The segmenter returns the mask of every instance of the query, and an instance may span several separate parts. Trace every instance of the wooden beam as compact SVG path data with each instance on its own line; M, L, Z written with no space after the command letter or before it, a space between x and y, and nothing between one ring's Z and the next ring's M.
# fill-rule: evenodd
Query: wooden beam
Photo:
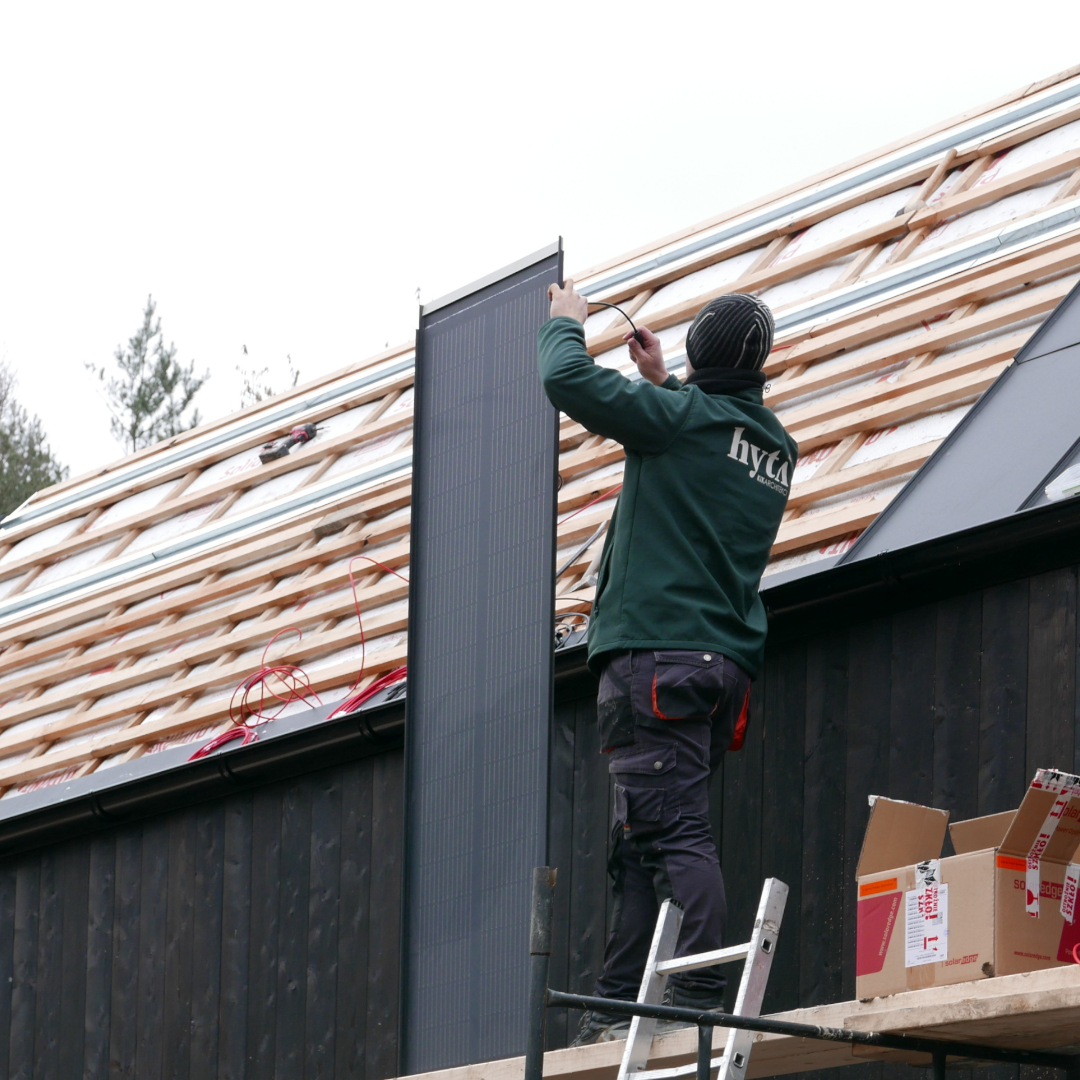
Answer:
M833 334L822 334L788 350L777 364L778 369L825 358L893 335L918 325L940 313L951 311L962 304L990 298L999 293L1056 272L1080 266L1080 247L1045 274L1036 265L1023 270L1010 269L983 286L969 285L943 289L934 295L884 314L871 314L862 322ZM1049 309L1038 305L1046 303L1053 307L1069 290L1068 282L1055 281L1047 284L1033 287L1023 295L1031 298L1032 314ZM1008 303L1016 305L1009 310L1023 311L1018 297ZM981 317L991 320L992 312L985 312ZM785 394L792 382L784 385Z
M79 534L0 568L2 578L10 577L23 568L40 563L50 563L115 536L119 537L133 529L141 530L159 522L232 495L231 502L217 508L207 522L227 512L235 498L247 490L276 477L319 462L324 455L343 452L361 443L412 425L412 413L403 412L344 433L320 445L315 443L308 444L317 452L299 453L295 452L254 470L250 470L194 491L189 490L179 497L116 521L90 534Z
M894 381L876 381L830 398L785 412L780 418L789 432L798 442L801 432L813 426L846 415L923 387L990 366L1013 357L1028 335L1011 335L1005 341L990 344L929 365L923 365L912 371L904 369Z
M972 187L960 194L949 195L936 204L917 211L911 221L911 229L931 227L949 218L961 215L1015 193L1044 182L1080 167L1080 148L1053 157L1045 161L988 183Z
M279 408L283 404L306 397L316 390L347 378L369 367L414 352L415 342L410 341L385 350L352 364L307 381L255 406L249 406L206 422L177 436L118 459L106 467L82 473L36 493L31 499L35 501L56 496L153 456L181 444L202 438L214 431L226 428L239 420L253 418L261 412ZM337 406L332 406L322 415L332 415ZM228 448L221 456L228 456L236 450ZM145 486L151 486L160 481L160 477ZM322 410L304 416L318 416ZM220 459L208 457L206 461ZM250 446L259 445L251 441Z
M312 522L325 514L325 508L298 513L292 525L277 531L270 531L233 547L195 552L166 571L150 566L133 580L109 591L74 603L56 607L44 613L30 611L14 614L0 629L0 643L50 634L107 614L118 604L133 604L198 581L212 571L241 570L228 581L239 583L277 572L286 573L295 568L289 560L294 558L293 549L309 536ZM409 524L388 516L409 504L410 477L400 477L366 491L351 500L342 500L342 505L363 505L374 520L371 535L389 527L407 530ZM194 602L189 594L172 596L158 605L149 605L139 611L132 625L143 625L156 612L163 614L188 607ZM355 545L355 537L346 536L324 542L319 551L326 552ZM259 558L273 560L251 567ZM100 623L92 630L102 632Z
M869 307L826 318L815 324L802 326L779 336L772 357L764 368L771 377L784 369L784 359L801 347L811 350L826 336L839 344L830 351L838 352L862 342L846 340L846 335L877 320L887 320L901 311L922 309L923 314L912 319L910 325L955 306L943 301L943 294L959 294L964 299L982 299L1018 285L1025 284L1080 267L1080 255L1064 260L1056 268L1049 268L1057 254L1077 251L1077 231L1068 234L1048 236L1029 248L1012 250L986 263L977 264L948 277L945 281L934 280L885 298ZM1012 285L998 284L999 277L1004 275L1011 270L1015 279ZM981 293L976 287L991 281L995 287Z
M852 432L878 428L914 418L944 405L956 404L980 394L1009 366L1006 361L958 377L935 383L823 423L802 429L798 434L799 447L804 451L833 441Z
M788 505L792 507L800 507L880 481L897 477L913 471L923 464L944 440L937 439L847 469L840 466L832 472L824 473L820 470L809 480L793 486ZM862 443L867 435L861 432L847 438ZM832 463L830 458L824 465Z
M710 300L733 291L755 291L804 274L872 244L907 232L910 215L891 218L853 233L848 236L777 265L768 266L721 287L710 290L650 315L648 322L649 328L657 331L690 319ZM587 351L595 356L621 344L621 336L611 331L604 331L586 343Z
M302 422L316 422L400 390L412 384L415 373L410 371L381 386L366 388L343 402L334 402L300 415L286 425L290 427ZM100 507L104 508L137 493L173 479L182 479L191 469L191 462L187 461L147 475L100 496ZM265 429L209 451L199 462L199 472L210 465L241 452L263 445L274 429ZM300 467L296 462L307 465L306 459L311 450L317 451L332 444L339 445L338 440L354 435L361 429L357 428L321 445L317 441L306 445L307 453L293 454L263 467L259 473L245 473L224 482L225 487L231 487L234 482L242 486L251 482L257 476L266 477L270 470L292 461L290 468ZM45 527L86 513L87 506L76 504L65 508L42 520L28 523L11 530L5 539L14 542ZM179 491L146 513L154 521L154 514L173 504L188 506L192 505L191 498ZM109 526L112 534L119 534L136 521L133 517ZM375 434L384 433L373 421L372 427ZM222 484L212 485L215 491L222 489ZM197 494L202 495L212 489L208 487ZM97 532L96 537L105 536L105 532ZM123 460L126 465L135 457ZM137 515L141 521L146 515ZM117 530L117 524L125 526Z
M872 522L891 500L891 496L875 495L867 499L846 504L836 509L798 518L781 525L771 552L774 556L818 544L830 539L863 529Z

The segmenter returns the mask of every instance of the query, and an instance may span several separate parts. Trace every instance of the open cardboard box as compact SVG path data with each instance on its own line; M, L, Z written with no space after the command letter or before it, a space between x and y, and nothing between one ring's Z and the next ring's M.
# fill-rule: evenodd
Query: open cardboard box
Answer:
M948 817L947 811L871 796L872 807L858 865L856 996L862 998L1074 963L1073 948L1080 944L1080 910L1075 910L1080 867L1074 861L1080 840L1080 776L1039 769L1018 810L953 823L949 828L956 855L940 858Z

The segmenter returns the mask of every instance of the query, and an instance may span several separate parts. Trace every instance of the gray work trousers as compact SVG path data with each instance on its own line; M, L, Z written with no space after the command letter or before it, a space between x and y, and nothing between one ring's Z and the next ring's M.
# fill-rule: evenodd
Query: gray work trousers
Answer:
M708 785L733 737L748 690L749 676L734 662L718 654L672 650L636 650L611 655L600 679L598 715L603 748L610 753L609 771L614 777L613 849L608 868L613 882L614 914L602 972L595 986L596 996L636 1000L661 901L671 898L683 908L684 916L676 957L721 948L727 912L723 878L708 820ZM694 1007L720 1006L727 979L718 967L675 975L670 982L673 1003Z

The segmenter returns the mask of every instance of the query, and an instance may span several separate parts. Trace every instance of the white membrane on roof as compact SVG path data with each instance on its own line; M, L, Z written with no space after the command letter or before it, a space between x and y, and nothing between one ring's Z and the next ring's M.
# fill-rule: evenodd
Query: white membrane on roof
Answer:
M217 499L160 522L142 531L124 551L122 555L129 555L180 536L199 527L217 506L222 499Z
M81 765L76 765L51 773L46 774L8 789L0 798L7 799L60 784L77 777Z
M409 603L407 599L400 600L367 609L362 611L365 627L369 621L380 620L388 620L394 616L403 616L407 614ZM351 616L352 622L355 623L355 616ZM346 618L345 622L350 621Z
M2 599L11 593L19 584L23 577L24 571L4 580L0 581L0 599Z
M867 265L863 270L858 280L864 280L876 272L886 264L894 252L898 241L892 240L883 244L881 249Z
M836 442L828 445L819 447L807 454L801 455L797 460L792 476L792 487L800 483L804 483L812 478L840 443Z
M813 404L820 404L878 382L896 382L905 366L911 361L909 356L883 365L872 373L857 376L785 402L775 408L775 413L786 424L790 422L789 416Z
M918 185L893 192L848 209L825 219L811 226L796 236L780 253L770 265L777 267L794 258L804 256L818 249L840 241L860 231L885 222L897 215L918 190Z
M336 460L323 476L323 480L360 471L377 460L391 455L402 447L411 435L411 429L405 428L361 443L356 447Z
M312 672L339 665L352 664L358 671L363 651L358 643L313 659L305 660L301 666L308 672ZM366 655L370 656L373 651L374 641L367 641L366 646Z
M366 656L369 658L374 655L382 652L398 648L406 643L407 634L403 631L377 637L373 640L369 640L366 645Z
M1054 157L1080 148L1080 119L1052 130L1009 149L999 156L973 186L974 189L1037 165Z
M259 469L262 465L258 457L259 447L238 452L205 468L187 489L188 493L197 491L239 475Z
M1019 335L1030 337L1041 324L1046 320L1048 313L1042 313L1007 325L1001 328L970 337L942 352L935 360L934 364L953 359L963 354L986 346L1003 339Z
M958 242L976 233L991 229L1041 209L1051 202L1068 180L1061 180L1024 190L940 224L929 233L914 253L920 257L930 252Z
M213 723L193 730L179 733L149 745L146 751L147 754L155 754L176 747L210 740L231 724L227 721Z
M129 706L135 708L141 699L153 691L166 685L169 680L168 677L159 677L145 682L130 686L98 698L95 703L95 707L115 705L120 702L129 700Z
M123 718L90 728L86 729L69 737L57 740L49 750L53 751L72 748L76 746L89 743L96 739L122 730L128 722L128 718Z
M964 175L969 165L950 171L944 180L926 201L928 206L933 206L950 195Z
M792 305L811 296L825 291L832 287L854 259L856 255L850 255L800 276L765 289L757 294L773 311Z
M930 413L910 421L873 432L847 462L845 469L872 461L896 452L946 437L970 409L971 404L965 404L942 411Z
M0 566L25 558L65 540L73 534L85 519L85 515L60 522L34 533L15 543L7 553L0 558Z
M414 387L410 386L405 389L400 394L381 416L380 419L397 415L403 413L412 411L414 395Z
M733 283L747 272L752 264L762 255L763 248L757 248L716 263L677 279L659 288L634 317L635 324L647 326L649 315L711 291L720 290Z
M88 529L88 533L111 525L141 512L152 508L162 501L170 490L176 486L178 481L173 479L120 500L108 507Z
M98 565L105 557L111 548L115 547L118 538L111 538L98 545L79 551L46 567L34 580L27 590L28 594Z
M800 520L808 519L820 514L833 511L843 506L853 505L875 498L883 498L890 500L903 488L914 472L914 468L911 472L901 477L875 481L856 489L824 498L813 503L805 508Z
M861 529L831 541L823 545L817 546L775 559L768 564L764 572L762 580L764 584L771 575L798 568L828 558L845 554L854 544L861 533Z
M303 452L314 452L320 449L320 443L356 429L374 409L379 402L373 401L325 418L317 422L317 433L315 439L308 443L294 448L292 453Z
M38 731L54 723L64 720L72 711L75 706L68 706L55 711L43 714L17 723L4 728L0 734L4 739L24 736Z

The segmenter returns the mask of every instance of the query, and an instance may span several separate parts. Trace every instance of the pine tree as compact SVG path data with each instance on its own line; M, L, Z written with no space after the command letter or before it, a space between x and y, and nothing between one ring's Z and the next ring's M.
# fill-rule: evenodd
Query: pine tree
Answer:
M0 363L0 520L8 515L37 491L58 482L67 476L68 470L55 459L49 447L39 417L30 415L14 398L15 377L6 364Z
M118 346L114 355L120 376L106 379L107 369L88 362L85 367L103 382L110 410L112 433L130 453L197 426L201 419L197 408L185 415L195 396L210 375L195 376L193 361L185 367L176 360L177 347L172 343L166 348L159 318L155 319L156 304L149 295L141 327L129 340L126 348Z

